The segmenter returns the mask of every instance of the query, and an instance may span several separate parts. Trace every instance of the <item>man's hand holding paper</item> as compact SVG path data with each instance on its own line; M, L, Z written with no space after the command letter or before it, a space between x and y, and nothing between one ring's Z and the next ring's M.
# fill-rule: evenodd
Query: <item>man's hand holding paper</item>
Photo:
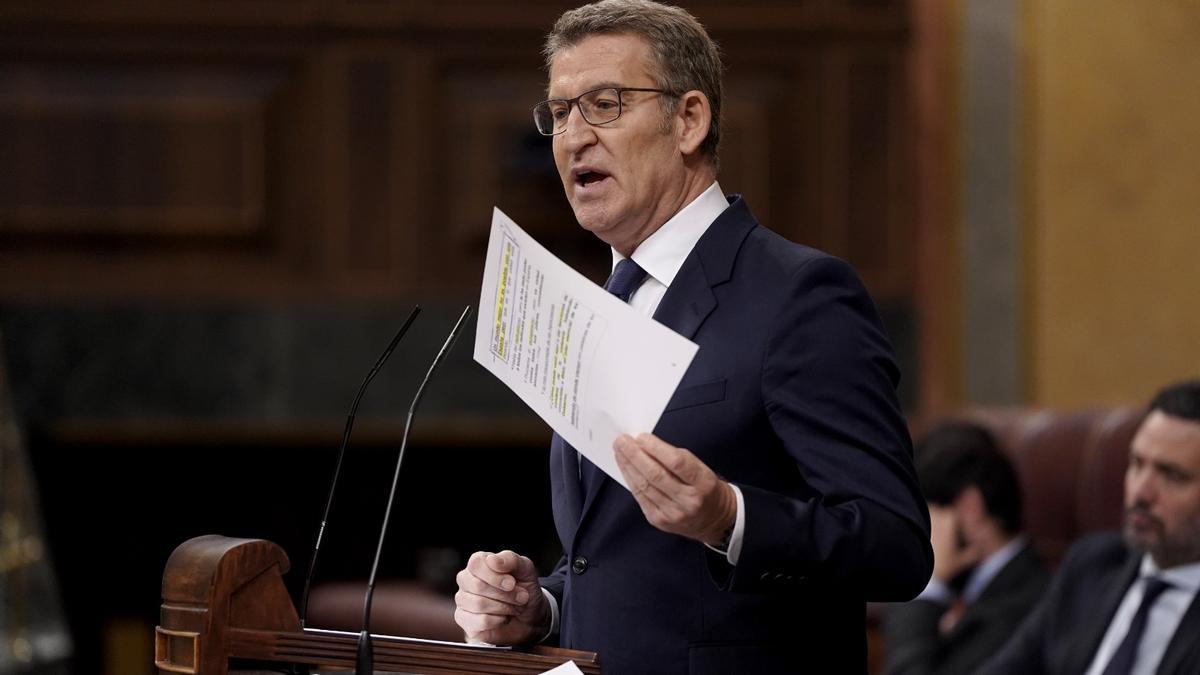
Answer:
M616 460L636 501L649 522L660 530L689 537L713 546L720 546L735 522L737 506L733 488L719 477L689 450L672 446L652 434L643 433L635 437L623 433L614 443Z

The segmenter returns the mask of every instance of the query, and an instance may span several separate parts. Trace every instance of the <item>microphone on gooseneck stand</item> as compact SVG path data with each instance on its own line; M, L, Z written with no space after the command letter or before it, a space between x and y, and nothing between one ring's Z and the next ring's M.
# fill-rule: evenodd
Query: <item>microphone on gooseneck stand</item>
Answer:
M452 348L464 324L470 313L471 307L467 305L427 372L415 395L408 411L392 484L386 507L376 552L369 578L365 597L362 627L357 647L356 664L356 675L373 675L373 648L370 635L370 617L377 572L386 535L403 459L415 410L434 371Z
M306 624L309 595L320 548L339 478L340 472L351 435L357 409L368 385L375 377L407 331L421 310L419 306L415 306L362 383L349 411L328 495L303 589L300 619L301 628Z

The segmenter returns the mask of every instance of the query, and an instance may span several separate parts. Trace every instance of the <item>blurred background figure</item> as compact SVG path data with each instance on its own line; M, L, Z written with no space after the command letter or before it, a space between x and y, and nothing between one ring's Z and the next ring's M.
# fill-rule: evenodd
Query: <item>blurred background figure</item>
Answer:
M926 589L915 600L890 608L885 627L887 672L894 674L967 674L1001 647L1040 597L1048 581L1048 573L1022 533L1022 496L1017 474L986 428L969 422L946 422L934 428L916 444L917 476L929 505L935 561L933 575Z

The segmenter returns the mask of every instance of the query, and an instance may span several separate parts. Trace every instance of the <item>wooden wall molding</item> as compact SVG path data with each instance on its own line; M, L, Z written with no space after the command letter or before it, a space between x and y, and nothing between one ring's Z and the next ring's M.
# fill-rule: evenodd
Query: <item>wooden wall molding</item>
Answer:
M0 15L0 130L18 142L0 161L0 299L77 298L401 298L432 293L467 298L475 292L492 205L498 205L568 262L599 279L607 272L603 246L574 225L544 141L533 132L528 110L544 93L540 37L566 3L461 2L433 9L425 2L259 2L4 3ZM913 293L911 176L912 156L907 65L908 16L903 2L757 2L743 7L708 1L691 5L722 45L728 65L722 186L746 195L759 218L785 235L850 259L879 299L904 303Z
M20 0L10 0L0 7L0 23L101 26L152 26L279 27L286 28L323 27L375 31L400 30L413 31L488 32L527 30L544 33L562 11L583 3L558 0L534 0L516 4L494 0L453 0L433 4L416 0L241 0L237 2L213 2L209 0L127 0L121 3ZM714 31L783 34L887 35L905 32L909 26L904 0L762 0L736 4L723 0L695 0L685 5Z

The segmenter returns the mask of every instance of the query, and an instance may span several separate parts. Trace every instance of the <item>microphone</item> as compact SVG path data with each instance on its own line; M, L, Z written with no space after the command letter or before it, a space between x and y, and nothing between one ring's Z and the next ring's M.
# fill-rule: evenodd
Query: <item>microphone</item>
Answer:
M399 453L395 468L391 489L386 507L380 535L364 601L364 610L362 626L357 646L356 663L356 675L373 675L373 650L369 626L372 602L377 572L386 535L404 455L415 410L433 373L453 346L471 310L469 304L464 310L428 370L415 395L408 411Z
M368 385L375 377L407 331L421 310L419 306L415 306L362 383L349 411L328 495L303 589L300 622L302 629L306 623L310 588L314 573L323 536L330 513L344 458L350 439L357 409Z

